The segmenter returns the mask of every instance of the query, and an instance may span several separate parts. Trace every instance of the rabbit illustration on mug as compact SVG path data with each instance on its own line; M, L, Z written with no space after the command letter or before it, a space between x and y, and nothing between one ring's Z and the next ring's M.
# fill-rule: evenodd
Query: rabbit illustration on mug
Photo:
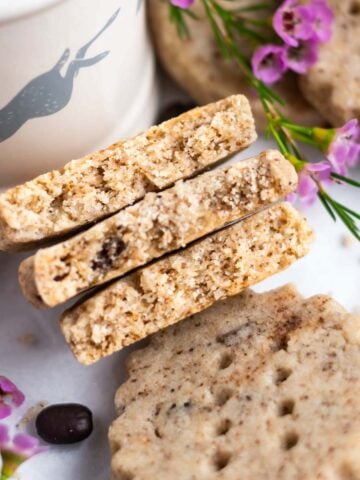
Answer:
M89 48L98 38L114 21L120 12L118 8L96 35L89 40L86 44L79 48L74 58L68 65L64 74L61 74L61 70L66 64L70 57L70 48L66 48L60 58L52 68L46 72L41 74L30 81L4 108L0 109L0 143L10 137L26 123L30 119L51 115L63 109L68 103L72 95L74 80L82 68L86 68L96 64L105 58L109 54L108 50L86 59L86 55Z

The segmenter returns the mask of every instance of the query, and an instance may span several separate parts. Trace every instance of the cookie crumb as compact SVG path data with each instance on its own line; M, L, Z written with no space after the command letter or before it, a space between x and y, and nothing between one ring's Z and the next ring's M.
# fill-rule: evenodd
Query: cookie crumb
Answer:
M17 340L21 343L26 346L32 346L38 343L38 339L34 334L30 333L26 333L17 337Z
M348 248L352 246L354 243L354 238L351 236L347 234L343 234L341 238L341 244L344 248Z
M28 409L18 423L16 424L16 428L21 429L21 430L26 428L33 418L38 415L38 413L42 410L48 405L48 401L40 401Z

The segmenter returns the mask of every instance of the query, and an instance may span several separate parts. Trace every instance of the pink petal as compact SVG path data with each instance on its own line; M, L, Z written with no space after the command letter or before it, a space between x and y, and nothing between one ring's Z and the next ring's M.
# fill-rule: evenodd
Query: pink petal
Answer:
M1 424L0 425L0 450L8 443L10 439L9 434L9 429L7 425Z
M4 393L11 393L17 390L17 386L6 377L4 376L0 376L0 390Z
M309 7L303 5L298 1L290 0L282 3L282 4L276 11L273 17L273 27L278 35L280 36L287 45L294 47L298 46L300 40L309 40L313 35L313 28L312 24L313 20L313 13Z
M22 405L25 399L25 395L20 391L18 390L14 392L13 391L12 398L12 402L17 406L18 406Z
M293 204L295 203L297 198L297 194L293 192L285 196L285 200Z
M0 398L1 400L1 396L9 396L9 397L11 401L14 405L19 406L24 402L25 398L24 394L20 391L14 383L6 377L4 376L0 376ZM2 417L0 416L0 418L4 418Z
M359 123L357 119L351 119L342 127L338 129L338 137L343 137L343 136L347 137L351 137L352 139L357 140L360 135L360 130Z
M327 161L323 161L312 164L308 164L306 167L307 170L311 172L316 173L319 180L324 180L329 179L331 172L331 164Z
M329 147L327 155L329 160L333 166L334 170L342 175L346 174L348 166L355 166L359 160L360 154L360 129L357 119L352 119L346 123L343 127L337 129L335 136Z
M353 145L349 153L347 164L351 167L357 166L356 165L360 159L360 144L358 145Z
M328 42L331 38L332 34L332 26L334 19L334 15L332 10L329 6L326 1L322 0L313 0L310 7L314 15L313 27L315 36L320 42L324 43Z
M14 446L20 451L26 451L35 449L39 445L39 441L37 438L27 434L19 433L14 436L13 441Z
M315 64L318 58L318 43L311 41L307 42L300 42L298 48L290 47L286 48L286 61L288 68L289 68L297 73L302 74L307 72L311 66Z
M194 2L194 0L171 0L171 3L174 5L184 9L189 8Z
M10 406L4 403L0 402L0 419L3 419L9 416L10 415L12 410Z
M299 175L298 189L297 189L300 199L304 204L311 205L315 201L317 194L318 190L317 186L310 176L303 170Z
M276 45L269 44L258 48L255 52L252 58L252 68L256 77L268 84L272 84L279 80L286 70L285 58L285 53L284 48Z

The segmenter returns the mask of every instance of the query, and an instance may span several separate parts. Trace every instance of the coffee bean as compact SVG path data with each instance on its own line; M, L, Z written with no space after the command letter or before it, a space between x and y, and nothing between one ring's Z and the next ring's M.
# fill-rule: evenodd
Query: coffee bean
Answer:
M46 442L54 444L69 444L79 442L87 438L92 432L93 427L92 420L92 413L88 408L82 405L68 403L70 404L57 404L49 406L40 412L36 419L36 428L39 436Z

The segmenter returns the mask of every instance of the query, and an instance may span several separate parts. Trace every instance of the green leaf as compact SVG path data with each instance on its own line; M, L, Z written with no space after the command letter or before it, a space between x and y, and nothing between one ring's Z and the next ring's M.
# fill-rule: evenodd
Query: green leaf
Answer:
M337 179L341 181L356 187L360 188L360 182L355 180L341 175L334 172L332 172L331 175L332 177Z
M189 38L190 36L189 28L188 28L186 16L194 20L198 20L198 18L194 12L189 9L183 9L174 5L169 2L169 15L170 21L175 25L179 38Z
M195 20L199 20L199 18L192 10L188 9L184 10L183 9L183 14L188 16Z
M336 221L336 217L330 206L327 201L325 195L324 196L322 192L318 192L318 197L329 214L333 220L335 223Z
M211 10L208 3L208 0L202 0L203 5L208 19L213 32L215 37L216 42L224 58L229 58L229 53L226 41L214 18Z
M241 7L238 8L238 11L245 12L255 12L263 10L273 10L273 3L264 2L258 4ZM229 0L231 1L233 0Z
M334 200L333 201L337 206L337 207L342 209L344 210L351 215L355 217L355 218L360 220L360 213L356 212L348 207Z
M333 199L327 195L327 199L331 202L332 209L333 208L338 216L351 233L360 241L360 231L354 220L349 214L346 210L343 205L337 202Z
M241 36L245 37L252 39L256 41L256 43L261 44L266 43L269 39L265 36L250 28L239 22L235 22L233 26Z

